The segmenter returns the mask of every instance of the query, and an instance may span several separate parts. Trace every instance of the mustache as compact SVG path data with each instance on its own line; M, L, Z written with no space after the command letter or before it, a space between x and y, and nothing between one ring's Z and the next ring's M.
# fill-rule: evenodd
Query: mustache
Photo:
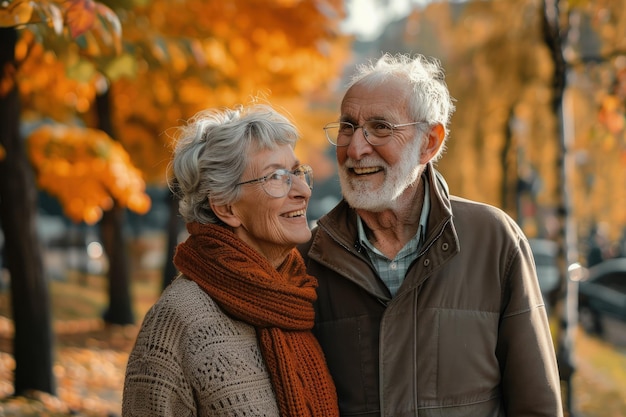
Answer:
M357 168L362 168L376 166L381 166L388 169L388 164L381 159L376 157L367 157L358 161L350 158L346 159L343 164L346 169Z

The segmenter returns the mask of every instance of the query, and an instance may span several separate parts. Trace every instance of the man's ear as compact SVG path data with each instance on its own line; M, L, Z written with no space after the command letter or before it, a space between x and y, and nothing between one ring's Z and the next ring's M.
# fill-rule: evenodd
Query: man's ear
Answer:
M234 228L239 227L241 223L238 216L235 213L232 207L233 206L229 204L223 205L219 205L212 203L210 203L211 208L218 218L226 224Z
M438 123L429 130L428 135L425 139L422 147L422 151L420 161L421 164L425 164L431 160L438 153L440 149L443 144L445 136L445 128L442 124Z

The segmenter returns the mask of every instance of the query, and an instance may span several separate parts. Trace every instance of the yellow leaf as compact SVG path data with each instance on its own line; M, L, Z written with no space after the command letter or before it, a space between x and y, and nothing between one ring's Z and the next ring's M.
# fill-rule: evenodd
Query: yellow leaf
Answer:
M93 63L83 59L81 59L71 66L68 66L66 70L67 77L81 82L88 82L93 79L97 71Z
M104 71L110 80L114 81L122 77L134 78L137 72L137 62L134 57L129 54L125 53L110 62L110 64L106 67Z

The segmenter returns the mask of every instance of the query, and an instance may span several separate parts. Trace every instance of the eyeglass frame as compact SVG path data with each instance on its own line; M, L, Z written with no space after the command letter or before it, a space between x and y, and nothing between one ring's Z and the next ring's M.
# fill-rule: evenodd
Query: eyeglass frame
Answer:
M292 170L290 170L283 168L278 169L265 176L237 183L236 186L257 183L261 183L263 191L269 196L275 198L281 198L288 195L293 185L293 177L301 179L306 183L311 191L313 188L313 168L307 164L303 164ZM273 176L277 174L279 173L287 178L288 187L285 193L279 196L272 195L265 187L264 184ZM303 173L302 178L297 174ZM305 181L308 175L309 182Z
M353 123L344 121L327 123L323 128L327 139L333 146L342 147L349 146L352 137L358 128L362 128L364 133L365 140L372 146L382 146L390 142L393 137L394 130L400 127L422 124L429 124L425 121L409 122L411 123L394 124L385 120L374 119L365 121L362 125L354 125ZM380 123L388 125L391 130L390 134L382 137L374 135L377 138L390 138L382 143L373 143L369 141L370 133L365 129L365 125L371 123ZM339 129L343 123L351 126L353 131L348 142L348 143L340 145L329 136L328 129L335 128Z

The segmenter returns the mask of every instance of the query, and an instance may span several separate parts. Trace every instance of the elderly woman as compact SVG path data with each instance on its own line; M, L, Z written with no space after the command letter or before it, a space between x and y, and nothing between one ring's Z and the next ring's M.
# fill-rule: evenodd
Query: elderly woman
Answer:
M180 212L186 223L189 237L177 247L174 262L180 273L146 315L128 362L123 394L122 416L338 416L336 393L321 350L312 333L316 280L306 273L303 262L295 246L311 238L306 216L307 205L311 195L312 169L298 161L293 150L299 135L290 121L267 105L257 104L250 107L201 112L179 129L173 159L170 165L170 187L180 199Z

